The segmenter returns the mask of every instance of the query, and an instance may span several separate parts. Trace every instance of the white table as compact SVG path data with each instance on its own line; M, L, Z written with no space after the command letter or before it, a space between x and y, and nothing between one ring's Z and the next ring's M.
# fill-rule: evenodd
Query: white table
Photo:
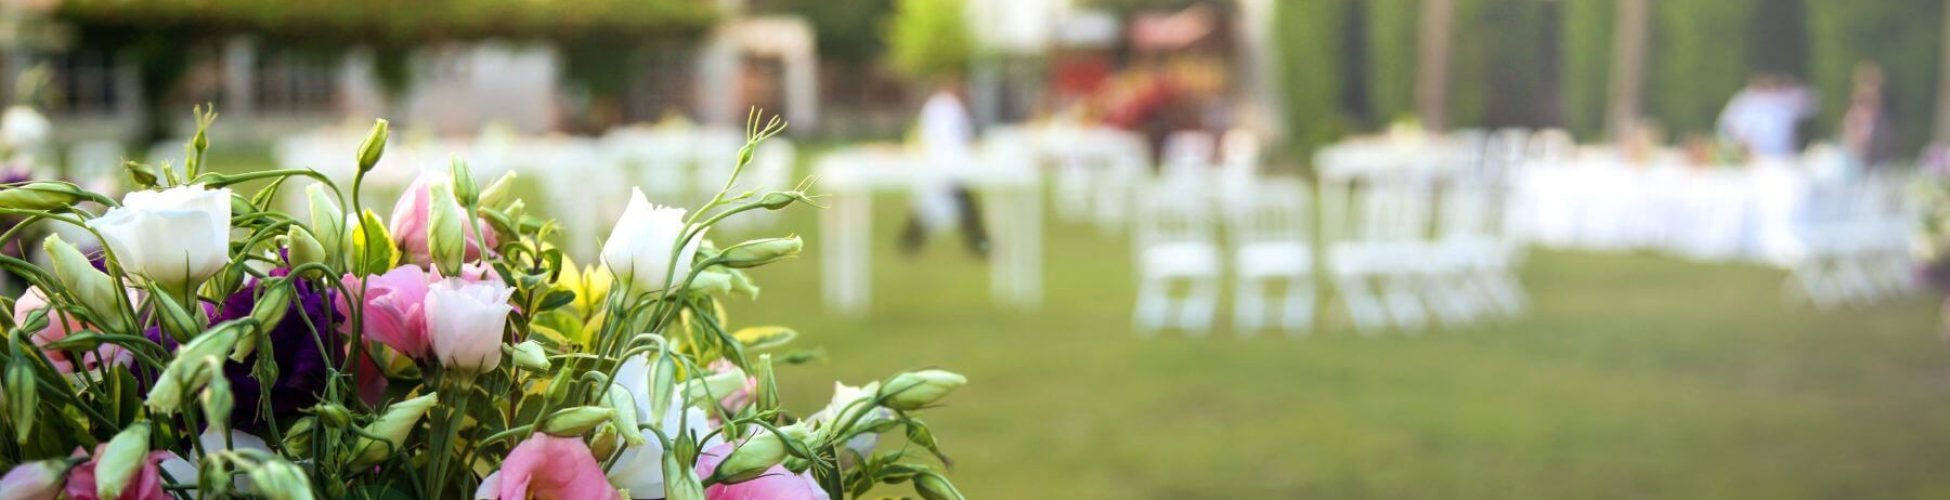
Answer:
M1532 240L1544 246L1609 251L1644 249L1663 251L1702 260L1786 263L1802 250L1795 232L1801 207L1809 194L1810 177L1788 162L1764 162L1749 166L1700 168L1676 164L1633 165L1604 157L1553 164L1531 164L1516 180L1517 228Z
M962 167L927 166L919 154L887 146L859 146L826 153L815 163L815 170L829 206L821 212L820 237L824 297L827 308L849 315L863 315L868 311L871 286L872 198L876 193L894 192L911 193L926 183L949 180L979 193L990 236L991 293L998 303L1021 308L1035 307L1041 302L1042 214L1040 180L1030 160L1015 154L991 150L972 163Z

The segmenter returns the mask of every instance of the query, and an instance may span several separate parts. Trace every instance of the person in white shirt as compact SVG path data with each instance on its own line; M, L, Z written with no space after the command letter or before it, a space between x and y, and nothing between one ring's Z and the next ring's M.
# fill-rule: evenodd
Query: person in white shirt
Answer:
M1815 113L1817 105L1813 94L1787 76L1763 74L1751 78L1748 84L1730 100L1719 117L1718 130L1721 136L1742 145L1756 158L1781 158L1798 154L1799 144L1796 129L1799 123Z
M955 181L952 172L975 165L973 123L952 79L944 78L935 87L935 91L922 106L916 132L924 157L923 172L916 176L916 184L913 189L913 213L901 236L902 250L911 255L917 253L931 234L958 227L963 232L965 245L976 255L986 255L988 243L976 201L971 192Z

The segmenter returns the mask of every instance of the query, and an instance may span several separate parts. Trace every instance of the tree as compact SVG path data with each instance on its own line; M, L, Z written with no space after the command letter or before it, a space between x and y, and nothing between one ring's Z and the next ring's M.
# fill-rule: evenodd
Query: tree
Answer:
M972 42L965 20L964 6L962 0L899 0L887 28L888 54L892 67L904 75L921 80L955 75L965 70L969 60Z

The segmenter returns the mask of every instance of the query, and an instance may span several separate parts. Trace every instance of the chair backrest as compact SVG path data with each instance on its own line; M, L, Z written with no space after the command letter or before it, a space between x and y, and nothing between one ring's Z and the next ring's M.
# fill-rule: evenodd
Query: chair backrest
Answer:
M1159 183L1145 188L1144 193L1135 204L1136 214L1133 231L1135 246L1138 250L1154 245L1170 243L1216 243L1216 231L1215 208L1211 198L1201 191L1187 189L1177 184Z
M1180 130L1167 136L1162 148L1160 158L1160 172L1166 175L1179 175L1203 173L1216 163L1216 140L1211 133L1199 130Z
M1430 168L1425 153L1394 148L1371 148L1364 146L1348 149L1332 148L1322 151L1316 162L1320 167L1324 243L1422 243L1430 237L1431 193Z
M1436 204L1435 211L1436 234L1441 238L1470 237L1502 238L1515 236L1506 229L1513 224L1511 209L1513 172L1508 166L1509 157L1503 154L1508 152L1503 138L1492 136L1480 143L1455 145L1433 152L1434 173L1431 177Z
M1311 199L1310 188L1302 179L1261 179L1242 192L1230 193L1238 199L1229 203L1227 235L1235 246L1269 242L1311 243Z

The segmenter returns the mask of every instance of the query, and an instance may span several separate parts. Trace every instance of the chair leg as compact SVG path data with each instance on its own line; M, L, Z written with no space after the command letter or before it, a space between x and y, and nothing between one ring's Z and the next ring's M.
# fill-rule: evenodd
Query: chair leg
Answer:
M1356 328L1364 334L1371 334L1388 326L1388 318L1382 305L1370 288L1366 277L1361 275L1344 275L1335 277L1336 288Z
M1134 323L1141 335L1152 336L1167 324L1170 305L1166 284L1163 280L1148 278L1141 279L1134 317Z
M1316 298L1314 277L1310 275L1300 275L1287 278L1287 287L1281 312L1282 316L1281 327L1290 336L1303 336L1311 331Z
M1235 303L1234 320L1235 326L1242 336L1256 336L1263 326L1265 314L1264 282L1255 278L1238 277L1236 281L1234 296Z
M1426 300L1439 320L1451 326L1460 326L1473 321L1476 315L1476 308L1462 283L1462 276L1450 273L1434 273L1420 278L1422 284L1419 288L1424 292Z
M1521 314L1526 307L1527 298L1517 281L1507 268L1484 268L1472 272L1469 279L1472 291L1485 297L1498 314L1512 317Z
M1394 275L1385 279L1382 287L1384 300L1396 325L1406 331L1420 331L1427 323L1427 313L1416 292L1419 284L1416 277L1405 275Z
M1180 324L1189 333L1198 336L1203 336L1211 331L1216 310L1219 287L1216 277L1202 277L1191 280L1189 294L1184 301L1184 309Z

